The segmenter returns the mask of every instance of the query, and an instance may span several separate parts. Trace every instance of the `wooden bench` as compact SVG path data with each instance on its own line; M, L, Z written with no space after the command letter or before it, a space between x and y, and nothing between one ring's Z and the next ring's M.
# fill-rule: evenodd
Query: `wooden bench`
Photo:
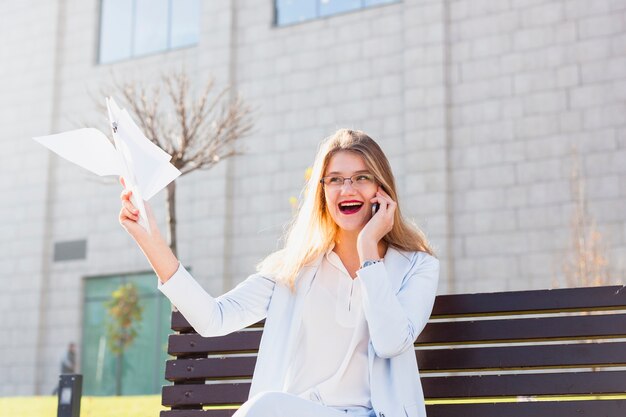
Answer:
M438 296L431 319L415 344L429 417L561 417L578 416L601 417L626 417L626 286L602 287ZM176 331L169 339L169 353L177 358L167 362L166 377L174 385L162 387L162 404L172 409L161 412L161 417L230 417L238 406L246 400L262 329L262 323L231 335L215 338L203 338L196 334L179 312L172 314L172 329Z

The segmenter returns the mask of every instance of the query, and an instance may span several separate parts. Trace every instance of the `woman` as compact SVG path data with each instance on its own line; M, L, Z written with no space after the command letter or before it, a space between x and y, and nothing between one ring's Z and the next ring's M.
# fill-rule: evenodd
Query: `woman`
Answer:
M266 318L249 400L235 413L235 417L307 417L372 416L385 417L422 417L426 415L413 344L428 320L436 293L439 265L422 233L403 219L399 210L394 178L387 159L378 145L363 132L342 129L323 142L317 155L302 204L286 236L285 248L267 257L258 267L258 272L221 297L215 298L206 293L180 264L158 232L149 205L148 210L151 236L137 222L139 213L130 202L130 192L124 191L121 196L123 205L119 217L120 222L143 250L159 278L159 288L182 313L198 333L204 336L224 335ZM379 205L374 215L373 205Z

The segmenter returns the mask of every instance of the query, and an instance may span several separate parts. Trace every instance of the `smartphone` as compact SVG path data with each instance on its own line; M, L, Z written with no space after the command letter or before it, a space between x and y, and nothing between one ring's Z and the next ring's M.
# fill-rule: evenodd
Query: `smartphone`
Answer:
M373 217L375 213L379 210L380 204L378 203L374 203L372 206L372 215Z

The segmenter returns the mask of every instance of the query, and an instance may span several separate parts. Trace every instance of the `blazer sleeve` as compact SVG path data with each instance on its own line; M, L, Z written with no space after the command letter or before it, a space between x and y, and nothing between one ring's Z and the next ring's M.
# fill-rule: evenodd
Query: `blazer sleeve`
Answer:
M384 263L377 263L356 272L361 281L363 301L363 308L374 350L379 357L387 358L395 356L413 347L414 342L425 326L431 314L436 294L439 275L439 261L434 257L422 252L416 252L417 260L403 280L398 292L394 293Z
M197 333L204 337L225 335L253 324L266 317L269 305L275 286L275 281L259 274L253 274L232 290L216 298L207 293L180 263L179 268L171 278L163 284L159 283L158 288L177 308L192 326Z

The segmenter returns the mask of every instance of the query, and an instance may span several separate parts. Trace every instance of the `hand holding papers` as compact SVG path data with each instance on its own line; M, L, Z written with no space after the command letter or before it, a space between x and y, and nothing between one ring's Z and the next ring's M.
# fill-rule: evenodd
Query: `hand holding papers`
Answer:
M143 201L148 200L181 174L179 170L170 163L171 156L145 137L125 109L120 109L112 98L107 98L107 106L115 145L114 147L103 133L93 128L85 128L48 136L36 137L34 139L60 156L100 176L113 175L124 176L126 188L132 190L131 201L140 212L138 223L150 232L146 211Z

